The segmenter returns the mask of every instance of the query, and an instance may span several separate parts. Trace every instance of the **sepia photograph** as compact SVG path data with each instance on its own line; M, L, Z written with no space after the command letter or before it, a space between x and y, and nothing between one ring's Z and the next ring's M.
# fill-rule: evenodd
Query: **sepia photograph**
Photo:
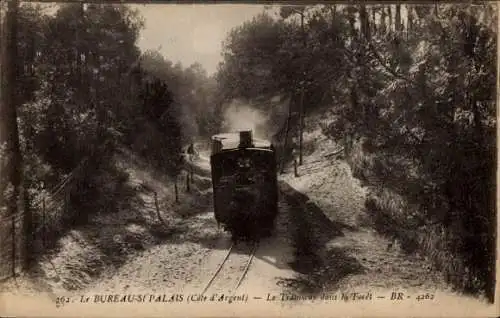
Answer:
M497 269L497 75L498 5L491 1L445 2L370 1L205 3L185 2L81 1L49 2L10 0L0 2L0 316L8 316L204 316L468 316L498 316Z

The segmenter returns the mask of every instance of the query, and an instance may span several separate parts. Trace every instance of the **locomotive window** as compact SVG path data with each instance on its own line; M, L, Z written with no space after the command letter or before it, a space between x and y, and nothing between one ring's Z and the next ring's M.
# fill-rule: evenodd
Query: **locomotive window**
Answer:
M241 168L250 168L252 164L250 158L238 158L238 167Z
M236 151L232 151L219 153L214 156L211 163L213 176L213 180L217 185L220 182L227 182L220 179L221 177L230 176L237 177L235 176L244 173L246 179L245 183L259 183L259 177L249 178L248 173L255 172L262 174L262 178L268 178L268 174L274 174L274 155L265 152L250 150L238 150Z

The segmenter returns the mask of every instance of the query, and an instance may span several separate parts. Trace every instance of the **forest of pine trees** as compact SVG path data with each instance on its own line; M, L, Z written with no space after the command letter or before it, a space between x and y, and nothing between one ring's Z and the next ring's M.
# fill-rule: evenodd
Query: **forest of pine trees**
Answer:
M24 208L27 236L37 211L28 207L48 189L60 182L87 157L94 172L105 168L114 147L128 147L174 178L178 175L181 149L186 140L216 133L223 122L219 115L232 100L261 101L280 95L290 99L284 136L280 136L285 148L293 136L299 136L299 146L306 118L320 114L329 122L321 127L324 134L343 145L354 176L364 181L370 190L366 205L376 224L392 224L379 229L398 237L409 251L420 250L448 275L448 280L461 290L471 292L485 290L490 298L493 294L495 271L496 66L497 11L495 4L403 4L282 6L278 14L264 13L232 30L223 44L222 61L215 76L208 76L199 63L186 68L153 51L141 52L136 43L143 24L139 14L123 5L65 3L52 15L34 3L2 2L0 126L1 159L0 174L0 213L5 216ZM98 189L100 178L85 180ZM258 110L272 112L265 102Z
M55 187L63 183L78 170L80 175L72 179L80 188L70 194L77 211L66 222L84 222L95 207L90 205L107 199L103 189L112 185L119 176L110 159L115 149L125 147L140 155L153 167L175 179L180 171L182 144L202 131L211 132L215 127L204 111L215 95L214 79L208 77L198 63L190 66L175 65L154 51L141 52L136 43L144 22L138 13L124 5L110 5L75 3L59 3L56 10L47 5L11 1L2 3L1 78L2 84L0 106L0 140L2 144L0 177L2 194L0 204L2 217L18 213L25 215L25 255L32 255L34 238L33 228L39 228L41 213L39 202ZM27 267L32 259L27 258Z
M403 4L288 6L281 7L278 14L264 13L234 29L225 41L223 57L217 76L221 89L220 95L228 99L255 100L280 95L290 98L289 131L286 137L280 137L286 148L293 136L301 136L305 117L320 113L328 123L323 126L323 132L343 145L354 176L362 180L371 190L366 205L376 224L385 224L380 230L396 236L408 251L420 250L448 275L448 280L460 289L470 292L486 289L491 300L494 287L495 246L496 92L497 13L495 4L435 4L429 5Z

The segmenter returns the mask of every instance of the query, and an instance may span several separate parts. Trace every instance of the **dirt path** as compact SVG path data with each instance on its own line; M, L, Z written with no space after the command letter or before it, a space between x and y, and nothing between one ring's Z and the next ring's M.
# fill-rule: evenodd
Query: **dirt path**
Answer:
M146 292L181 293L188 294L201 292L224 258L231 244L230 236L217 227L212 210L180 221L175 225L183 230L169 238L167 242L149 249L130 259L111 276L102 280L84 289L83 292L91 294L125 290L129 292ZM272 291L279 293L282 289L280 282L285 278L293 279L294 273L289 264L294 260L293 249L287 235L290 231L286 213L281 213L277 221L277 227L275 235L261 242L253 259L247 275L238 289L238 293L248 293L265 296L267 292ZM232 289L243 270L242 266L248 258L248 249L243 246L237 246L229 261L216 286L210 288L209 293L227 293Z
M299 178L289 173L282 178L291 186L290 192L302 197L303 205L305 206L307 218L305 227L310 227L310 238L317 251L317 264L307 269L302 281L302 289L314 292L321 290L387 290L394 289L412 291L449 291L450 287L444 281L443 277L438 271L434 270L429 262L417 256L405 254L399 247L397 242L392 242L374 231L364 212L364 189L360 186L358 181L352 178L348 165L343 160L320 160L316 157L308 160L299 170Z
M191 192L187 193L181 188L181 203L173 203L173 187L158 176L138 166L131 160L124 160L124 168L130 172L129 188L133 190L133 198L116 214L97 215L88 225L71 231L61 241L58 249L40 264L40 275L44 286L56 293L103 295L115 293L200 293L224 257L229 245L229 235L219 229L214 219L210 201L210 183L206 176L206 165L198 165L204 173L195 176ZM318 296L323 293L341 291L409 290L444 291L448 289L440 274L423 259L405 254L395 245L372 230L364 215L364 191L352 177L346 163L340 160L315 160L306 157L306 164L299 169L300 176L296 178L291 174L283 175L280 187L280 208L275 235L261 242L247 275L237 292L264 298L269 294L289 293ZM236 264L223 274L231 278L226 286L218 284L219 291L232 287L233 275L238 275L242 267Z

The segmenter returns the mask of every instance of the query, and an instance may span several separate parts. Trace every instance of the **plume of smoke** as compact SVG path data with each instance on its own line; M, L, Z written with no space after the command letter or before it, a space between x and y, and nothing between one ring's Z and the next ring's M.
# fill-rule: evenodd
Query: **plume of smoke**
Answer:
M286 119L287 102L283 102L278 98L269 101L263 104L256 105L250 104L240 100L233 100L229 105L225 107L224 118L224 129L229 132L235 132L245 130L252 130L254 138L271 140L276 132L281 128Z
M224 115L224 126L228 131L235 132L245 130L252 130L254 138L267 138L267 123L268 119L267 116L260 111L250 105L238 100L233 100L226 109Z

